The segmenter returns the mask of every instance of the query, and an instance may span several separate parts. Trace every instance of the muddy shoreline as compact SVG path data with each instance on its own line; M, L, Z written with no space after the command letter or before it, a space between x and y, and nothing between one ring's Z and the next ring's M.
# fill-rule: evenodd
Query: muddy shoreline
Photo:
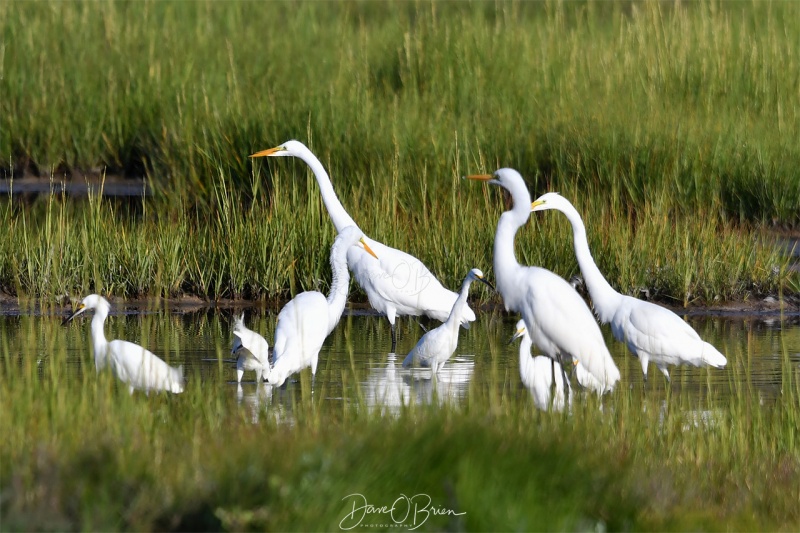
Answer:
M107 297L117 311L138 312L166 310L173 314L185 314L216 309L233 312L241 310L256 309L277 313L286 301L263 301L224 299L213 300L188 295L172 298L158 298L148 297L127 299L111 296ZM707 316L741 318L756 318L780 316L793 317L800 317L800 295L784 295L782 300L777 296L770 296L742 301L734 301L716 305L691 305L685 307L661 301L654 302L675 312L680 315L691 316ZM41 301L34 299L20 299L11 295L0 293L0 315L5 316L54 315L67 314L74 303L78 301L78 296L71 302L42 305ZM366 302L348 302L344 315L380 315ZM505 312L502 303L498 300L471 305L480 312L492 314Z

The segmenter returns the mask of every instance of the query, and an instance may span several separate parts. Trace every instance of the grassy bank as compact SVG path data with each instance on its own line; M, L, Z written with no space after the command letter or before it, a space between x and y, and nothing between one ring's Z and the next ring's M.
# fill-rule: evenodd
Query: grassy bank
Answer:
M448 286L456 286L469 266L487 267L500 200L457 182L457 176L511 165L528 177L533 195L556 189L571 198L587 218L594 254L616 288L632 293L644 288L663 300L681 303L742 299L798 286L785 275L786 260L758 246L762 228L800 225L800 131L796 44L800 18L793 3L702 3L690 5L556 2L538 3L317 3L113 2L88 4L11 2L0 5L0 157L6 178L33 174L80 180L88 171L147 177L157 194L130 215L112 204L8 203L0 204L0 222L12 238L0 240L0 284L7 293L39 297L99 289L126 296L190 293L206 297L277 298L327 279L326 252L333 234L304 166L286 160L252 163L246 155L295 137L309 144L328 168L343 202L370 236L419 255ZM577 272L564 222L537 216L539 226L519 239L522 257L567 277Z
M63 296L98 292L128 297L197 295L210 298L284 299L302 290L327 290L330 282L329 250L335 235L314 180L306 177L302 169L296 176L281 175L273 180L271 195L249 202L230 188L230 177L220 174L210 210L178 208L171 212L164 205L146 202L137 215L99 198L76 204L54 196L31 207L10 202L0 206L8 238L0 240L0 286L6 293L49 300ZM633 295L648 289L650 297L674 304L715 304L793 291L787 257L769 243L711 217L677 218L666 205L647 203L638 211L621 214L605 203L585 202L581 207L589 224L590 244L600 266L612 284ZM396 185L390 194L376 198L361 188L347 197L353 216L372 237L412 253L424 261L446 286L457 287L468 268L479 267L492 276L492 245L497 218L504 206L500 191L452 177L449 192L442 198L429 198L422 184L421 209L406 210L397 205L398 199L415 194L413 185ZM572 249L571 231L564 217L536 216L517 236L518 257L523 264L542 265L566 277L579 273ZM481 287L474 295L481 300L498 298ZM365 295L353 284L352 301L365 301Z
M347 387L341 400L332 399L323 385L335 382L365 383L368 370L360 365L331 365L327 347L312 396L309 374L260 403L256 425L250 406L236 404L231 365L190 366L187 391L179 396L129 394L109 373L95 374L87 342L88 321L62 329L56 317L39 316L0 321L0 419L5 430L0 445L0 504L4 529L336 530L353 508L344 497L360 492L374 505L390 505L401 495L428 494L436 506L467 514L459 516L431 516L422 530L770 530L795 530L800 524L800 459L797 429L800 418L800 377L788 346L796 346L797 329L785 328L768 338L746 335L742 343L727 337L730 393L723 393L710 379L694 392L681 388L683 371L676 372L673 391L664 398L655 382L648 389L621 387L603 400L602 411L594 395L578 395L570 417L537 412L515 372L498 371L499 350L514 350L484 337L475 357L475 374L462 405L415 402L396 412L372 409L357 388ZM178 316L149 315L138 321L115 317L107 333L154 344L167 342L172 363L198 357L182 343L199 332L210 338L219 357L228 356L227 334L218 317L188 327ZM754 345L776 342L781 371L772 383L777 395L765 398L749 376L757 354L772 356ZM331 344L352 346L351 337L365 334L345 319ZM384 516L367 516L361 525L391 524Z

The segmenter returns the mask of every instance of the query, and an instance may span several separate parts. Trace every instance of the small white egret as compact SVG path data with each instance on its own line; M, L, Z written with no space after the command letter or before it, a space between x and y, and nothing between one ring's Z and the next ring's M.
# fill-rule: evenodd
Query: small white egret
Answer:
M391 352L396 351L396 339L395 322L396 316L415 316L424 315L442 322L446 320L457 297L456 293L443 287L439 281L419 259L407 253L385 245L365 236L364 240L379 258L379 262L368 257L363 248L354 247L347 251L347 263L360 287L366 292L371 306L388 318L391 328L392 345ZM272 157L289 156L300 158L310 167L317 180L325 206L336 229L340 233L346 226L358 226L346 211L335 193L329 176L316 156L302 142L291 140L279 146L252 154L252 158L268 156ZM476 318L474 313L465 302L462 321L465 328Z
M73 313L62 322L66 324L87 310L94 309L95 313L91 323L91 337L96 368L99 372L109 363L117 378L128 385L131 395L135 389L147 391L153 390L158 391L164 390L174 393L180 393L184 390L183 367L172 368L153 353L138 345L124 340L107 341L103 329L105 320L110 311L110 302L95 293L84 298Z
M333 275L330 293L327 299L322 293L314 291L303 292L287 303L279 313L275 334L274 357L273 366L268 375L269 384L281 386L288 376L310 366L313 375L316 371L319 353L324 341L338 323L345 307L349 285L349 274L345 257L349 248L362 245L365 252L376 258L375 254L366 243L361 230L354 226L349 226L339 233L331 249L330 259Z
M536 407L546 411L551 409L551 399L552 401L552 410L561 412L567 402L571 402L571 388L568 381L561 380L562 370L560 364L548 357L531 355L532 340L527 332L524 320L520 320L516 325L516 332L509 342L521 338L519 353L519 368L521 381L531 393ZM551 392L555 381L555 388L554 394ZM569 394L565 395L565 383ZM557 374L558 378L554 379Z
M238 356L236 368L237 370L237 382L240 383L243 377L244 371L256 371L256 383L262 382L262 374L265 378L270 371L269 358L269 346L267 341L259 334L247 328L244 323L244 312L240 317L236 318L233 330L234 338L231 353Z
M543 268L520 265L515 258L514 241L516 233L528 220L530 213L530 195L522 177L516 170L505 168L497 170L493 175L474 175L466 178L501 186L511 194L514 207L500 216L494 242L494 270L498 290L502 296L506 310L511 310L521 313L528 332L536 346L550 358L560 362L563 368L562 356L568 356L579 361L602 385L604 391L611 391L621 376L605 344L599 326L586 304L576 291L562 278Z
M653 362L669 381L668 365L690 364L696 366L708 365L718 368L726 366L728 359L713 346L702 340L695 330L672 311L652 303L621 294L614 290L601 273L590 253L585 226L578 212L568 200L556 193L546 193L531 204L532 211L555 209L565 214L572 226L574 250L582 274L596 313L602 323L610 323L614 337L627 345L630 351L639 359L646 380L649 361Z
M481 281L493 289L495 288L484 279L483 273L478 268L472 268L462 283L460 291L448 317L443 324L423 335L415 346L409 353L403 363L403 367L409 367L416 361L422 366L431 368L431 375L435 377L438 371L454 353L457 347L459 330L463 312L471 283L476 280Z

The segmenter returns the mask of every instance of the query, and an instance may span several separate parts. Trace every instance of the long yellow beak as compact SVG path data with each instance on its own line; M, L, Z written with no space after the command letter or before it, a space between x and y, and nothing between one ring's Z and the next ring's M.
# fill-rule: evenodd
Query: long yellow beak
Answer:
M281 146L271 148L269 149L260 151L249 156L251 158L263 157L268 156L280 151L284 150L286 149Z
M360 242L363 246L366 252L373 256L374 258L378 259L377 255L375 254L371 248L370 248L362 237L360 240Z
M471 175L465 176L465 179L480 181L489 181L495 178L493 177L495 176L488 174L484 174L480 175Z
M531 205L531 210L534 210L537 206L542 205L546 202L542 200L535 200Z

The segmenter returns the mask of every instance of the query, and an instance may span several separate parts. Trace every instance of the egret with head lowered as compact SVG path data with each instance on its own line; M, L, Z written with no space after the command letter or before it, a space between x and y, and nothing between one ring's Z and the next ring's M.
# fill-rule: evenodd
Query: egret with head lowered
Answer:
M339 322L346 303L349 285L349 274L345 256L351 247L361 247L375 262L378 258L366 242L360 229L354 226L348 226L341 231L336 238L330 253L330 259L333 275L330 293L327 297L320 292L312 291L300 293L283 307L278 316L275 337L273 366L268 375L269 384L281 386L288 376L310 366L313 376L316 371L319 353L325 340Z
M91 336L96 370L99 371L109 365L118 379L128 385L131 395L134 390L155 391L167 391L180 394L184 390L183 367L172 368L156 355L139 345L123 340L107 341L103 329L105 320L110 311L110 302L95 293L84 298L71 315L62 322L66 324L88 310L94 310L95 313L91 323Z
M521 265L517 262L514 249L514 241L517 230L526 223L530 214L530 195L522 177L515 169L503 168L490 175L473 175L466 178L504 187L513 198L513 208L500 216L494 242L494 271L498 291L502 296L506 310L518 312L522 315L527 330L533 342L543 353L561 364L563 380L564 356L577 360L600 382L603 391L611 391L621 376L604 342L599 326L583 299L564 279L543 268Z
M365 236L364 241L379 257L378 262L368 256L362 247L352 247L347 253L347 263L360 287L365 291L372 307L387 317L391 326L392 352L396 351L396 336L395 325L396 317L405 315L414 316L424 315L443 322L447 319L458 294L445 288L423 263L414 256L371 239ZM319 159L300 141L290 140L279 146L253 154L249 157L297 157L304 161L311 169L317 180L325 206L337 231L341 233L346 226L358 226L344 208L334 191L330 178ZM477 317L465 302L461 321L465 327Z
M458 341L459 327L471 283L476 280L484 283L491 288L495 288L484 279L483 273L478 268L472 268L463 282L457 298L447 319L443 324L423 335L415 346L409 353L402 364L407 368L416 362L422 366L431 368L431 372L434 377L456 350Z
M712 345L702 340L695 330L673 312L658 305L622 294L614 290L601 273L590 253L585 226L579 213L569 201L557 193L546 193L531 204L532 212L554 209L565 214L572 226L574 250L586 286L590 294L595 312L602 323L610 323L614 338L625 343L631 352L639 359L646 380L649 361L653 362L669 381L668 366L684 364L722 368L727 365L727 358Z
M514 334L509 343L517 339L521 339L519 350L519 370L522 383L530 391L534 401L534 405L539 409L544 410L562 411L567 402L571 400L571 394L565 394L565 384L567 391L571 390L569 382L565 382L561 379L562 371L560 364L548 357L531 355L532 340L528 334L524 320L519 320ZM554 380L556 373L558 377Z
M269 359L269 346L267 341L258 333L247 328L244 323L244 312L240 317L236 318L233 330L234 338L231 353L237 356L237 382L240 383L243 377L244 371L255 371L257 383L268 376L270 368Z

